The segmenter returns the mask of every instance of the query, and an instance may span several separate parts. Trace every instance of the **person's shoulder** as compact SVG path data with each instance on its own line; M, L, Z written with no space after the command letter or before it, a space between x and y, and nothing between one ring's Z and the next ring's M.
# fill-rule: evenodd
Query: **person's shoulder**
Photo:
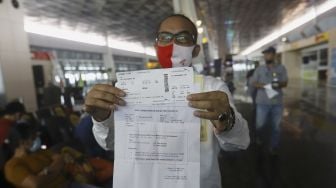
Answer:
M253 73L254 74L259 74L257 73L263 72L267 69L266 65L262 64L264 65L261 65L256 68L255 69Z
M227 84L222 80L218 78L216 78L212 76L204 76L204 83L205 89L206 91L223 90L223 88L227 88Z
M286 69L286 67L282 64L280 64L280 67L284 69Z
M256 69L256 70L267 69L267 68L266 64L261 64L263 65L259 65Z
M17 186L19 186L24 179L26 176L27 178L27 173L29 172L28 167L28 163L27 165L26 161L21 158L12 157L12 158L7 161L4 167L4 171L6 179L13 184Z
M11 157L13 158L10 159L6 162L4 167L5 173L7 172L11 172L14 168L15 167L19 165L22 165L20 158Z
M278 65L277 63L277 68L281 70L286 70L286 68L283 64L279 63Z
M4 118L0 118L0 125L11 125L15 123L13 120L6 119Z
M212 76L206 75L208 76L204 76L204 81L208 83L219 83L223 82L223 81L219 79Z

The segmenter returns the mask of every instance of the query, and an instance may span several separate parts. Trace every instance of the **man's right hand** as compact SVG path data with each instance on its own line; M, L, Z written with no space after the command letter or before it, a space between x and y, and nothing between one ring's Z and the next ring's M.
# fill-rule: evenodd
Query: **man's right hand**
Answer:
M127 94L125 92L120 89L107 84L98 84L93 86L93 87L88 93L85 100L85 105L84 107L86 112L90 114L96 121L103 121L107 119L112 111L117 109L117 105L123 106L127 104L126 103L122 98Z
M259 89L263 89L264 88L266 84L255 82L254 85L255 88Z

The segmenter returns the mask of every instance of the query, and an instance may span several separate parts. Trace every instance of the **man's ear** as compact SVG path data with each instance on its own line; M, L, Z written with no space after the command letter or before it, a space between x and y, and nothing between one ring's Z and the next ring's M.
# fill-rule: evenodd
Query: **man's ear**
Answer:
M200 46L198 45L196 45L192 52L192 56L193 58L197 57L200 51Z

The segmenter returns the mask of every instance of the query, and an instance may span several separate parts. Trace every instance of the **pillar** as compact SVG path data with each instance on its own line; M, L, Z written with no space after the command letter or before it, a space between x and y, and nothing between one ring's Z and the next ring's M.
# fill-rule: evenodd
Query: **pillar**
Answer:
M22 99L28 111L36 110L37 106L36 101L35 88L33 79L32 66L30 58L30 53L28 39L26 32L24 30L24 24L22 2L18 1L20 7L16 8L14 7L11 0L3 0L0 4L0 23L1 27L0 32L0 69L1 67L0 76L0 89L1 103L3 104L17 98Z
M288 76L288 85L285 91L287 99L286 102L293 102L301 97L301 86L302 88L301 79L301 65L300 52L298 51L286 51L281 54L281 63L286 67Z
M328 74L327 72L328 78L327 82L326 95L326 111L333 115L336 116L336 94L335 96L336 90L336 29L332 29L334 30L329 31L329 55Z
M197 18L197 17L195 5L194 0L173 0L174 12L180 14L182 14L186 16L191 19L195 24L198 19ZM193 61L194 65L197 64L204 63L204 55L202 46L201 41L202 43L202 34L198 34L198 40L197 38L198 43L201 47L201 50L198 56L199 57L194 58ZM205 27L204 25L203 23L203 27Z
M336 29L334 29L328 32L329 38L329 47L328 45L329 51L329 55L328 72L328 76L327 85L332 87L336 87Z
M105 38L106 40L105 54L104 52L103 57L104 64L107 70L112 70L108 72L109 78L112 82L115 82L117 80L116 77L116 70L115 63L114 63L112 50L109 46L109 38L107 33Z

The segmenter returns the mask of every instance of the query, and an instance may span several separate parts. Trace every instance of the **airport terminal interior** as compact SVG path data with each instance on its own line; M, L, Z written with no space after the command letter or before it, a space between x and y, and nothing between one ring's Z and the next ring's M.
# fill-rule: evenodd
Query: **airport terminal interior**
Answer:
M99 84L114 87L118 81L116 75L121 72L160 69L164 67L160 49L165 39L174 46L168 59L174 68L174 57L189 52L184 44L184 39L199 46L199 55L192 58L192 66L196 74L212 77L226 86L234 102L235 110L230 107L230 112L240 113L247 122L250 141L248 147L232 151L220 150L217 157L220 171L220 183L223 188L336 188L336 0L0 0L0 187L113 187L115 168L115 152L102 147L93 131L97 119L93 118L96 110L88 110L89 93ZM190 28L189 18L195 30L164 31L165 22L172 14ZM270 110L261 128L260 119L266 105ZM235 129L236 120L232 125L224 128L228 133ZM53 170L60 168L63 176L53 174ZM222 122L221 118L226 112L219 115L215 121ZM275 106L281 108L276 119ZM34 139L26 141L30 134L34 135ZM41 157L34 161L33 156ZM136 181L130 177L129 182Z

